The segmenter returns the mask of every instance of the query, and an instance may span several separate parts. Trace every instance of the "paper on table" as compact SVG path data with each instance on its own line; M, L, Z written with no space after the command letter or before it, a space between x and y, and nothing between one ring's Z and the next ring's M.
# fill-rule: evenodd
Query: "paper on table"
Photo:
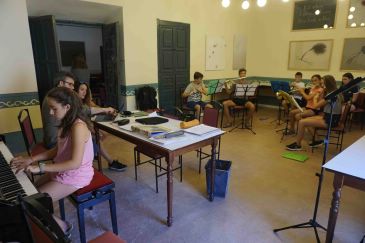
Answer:
M202 135L215 131L219 130L219 128L209 126L202 124L198 125L187 129L183 129L186 131L185 132L191 133L197 135Z

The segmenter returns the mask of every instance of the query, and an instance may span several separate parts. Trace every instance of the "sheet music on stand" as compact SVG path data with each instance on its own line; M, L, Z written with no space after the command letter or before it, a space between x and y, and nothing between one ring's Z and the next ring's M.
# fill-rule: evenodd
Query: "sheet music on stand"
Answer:
M302 113L303 111L303 110L292 95L290 95L284 91L280 90L278 92L281 97L282 97L293 106L300 110Z
M254 96L256 92L256 90L258 86L257 82L256 84L236 84L235 95L237 97L241 97Z
M208 87L208 95L213 95L217 93L221 93L224 87L225 80L214 80L212 81L211 81Z

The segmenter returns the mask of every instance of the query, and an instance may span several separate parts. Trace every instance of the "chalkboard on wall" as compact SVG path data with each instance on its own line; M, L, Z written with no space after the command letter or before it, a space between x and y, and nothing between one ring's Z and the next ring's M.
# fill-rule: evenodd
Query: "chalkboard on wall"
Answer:
M335 21L337 0L304 0L300 1L296 1L294 7L293 25L291 29L295 30L316 29L320 28L325 29L334 27Z

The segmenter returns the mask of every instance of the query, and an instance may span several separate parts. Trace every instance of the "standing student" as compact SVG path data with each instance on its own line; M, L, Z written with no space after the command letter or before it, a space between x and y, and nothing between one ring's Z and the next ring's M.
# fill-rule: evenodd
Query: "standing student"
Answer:
M57 134L58 128L60 124L60 121L50 114L50 109L48 105L47 99L46 97L43 101L41 109L41 113L43 126L43 142L46 148L48 149L53 148L56 146L57 142ZM75 82L76 78L75 77L72 73L66 72L60 72L55 75L54 81L55 87L65 87L71 89L69 90L74 90Z
M318 128L327 128L329 124L330 119L331 105L327 100L321 99L321 100L313 104L315 108L324 106L323 114L310 117L303 119L298 122L298 131L295 142L291 144L286 146L287 150L295 151L302 150L302 146L301 143L304 137L305 129L309 127ZM337 127L340 121L343 100L344 100L342 95L339 95L337 98L333 108L332 127ZM335 78L330 75L324 75L323 80L326 94L333 92L337 89L336 82ZM323 143L323 141L317 141L310 144L311 147L315 147Z
M202 84L203 74L199 72L195 72L194 75L194 81L191 82L186 88L182 95L184 98L187 97L187 106L190 108L195 110L195 113L197 117L197 119L199 119L200 111L206 107L210 108L214 108L213 107L212 105L202 101L202 94L207 95L207 90L203 83Z
M319 106L315 106L315 104L323 98L323 93L324 89L322 88L321 81L321 76L317 74L316 74L311 77L312 86L308 95L305 93L305 89L303 88L298 89L298 91L303 97L306 101L307 103L305 108L303 109L304 111L302 112L298 109L294 109L289 112L289 134L295 134L294 130L295 124L295 122L303 118L318 115L320 112L321 107Z
M77 190L90 184L94 173L92 163L94 156L92 138L91 134L92 128L92 124L82 111L82 106L81 101L75 92L71 89L63 87L57 87L48 92L46 99L51 115L60 122L58 133L57 145L53 148L37 155L28 157L15 157L10 164L18 171L24 169L32 173L46 173L36 183L39 191L42 193L48 193L54 202L64 198L71 194ZM72 228L71 225L54 216L55 219L67 235ZM55 163L44 163L34 164L39 161L51 160Z
M104 108L98 107L92 102L91 91L87 83L81 83L76 89L78 95L83 103L84 109L89 117L90 117L95 114L102 113L115 113L115 110L112 108ZM127 167L126 165L122 163L117 160L113 160L106 150L104 148L100 142L100 148L98 148L93 137L95 151L96 150L100 150L99 151L102 156L108 163L108 167L110 170L119 171L125 171ZM100 133L100 139L104 140L106 138L106 134L101 132Z
M243 99L246 97L240 97L236 96L236 82L229 90L227 83L225 83L225 89L228 94L231 94L233 91L233 98L225 101L223 102L224 114L224 115L226 122L224 126L225 128L233 125L233 119L231 115L230 114L230 108L235 106L238 105L243 105L248 111L247 118L245 122L246 127L250 127L251 121L255 110L255 106L251 101L245 100ZM247 72L245 68L241 68L238 73L240 78L237 83L238 84L245 84L245 79Z

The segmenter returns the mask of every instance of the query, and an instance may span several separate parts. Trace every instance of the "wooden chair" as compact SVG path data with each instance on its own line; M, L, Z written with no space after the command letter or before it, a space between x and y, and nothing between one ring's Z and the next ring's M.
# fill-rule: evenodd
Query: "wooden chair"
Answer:
M32 124L28 109L23 109L19 112L18 116L18 120L24 140L29 157L30 156L34 156L47 150L47 149L43 143L44 142L37 143Z
M26 199L20 199L21 209L22 207L23 214L27 223L31 238L28 242L41 243L68 243L72 241L65 235L63 231L54 219L51 214L49 210L42 206L37 200L25 198ZM113 233L108 231L94 239L89 241L89 243L97 243L101 242L104 243L108 242L113 243L123 243L127 242L119 238Z
M218 127L219 114L219 110L214 108L207 108L204 110L203 123L203 124L214 127ZM196 152L198 152L199 158L199 175L201 172L201 164L203 159L209 158L211 157L211 153L207 153L202 151L202 148L201 148ZM216 153L217 157L218 155L217 159L219 160L220 156L220 151L221 137L219 137L218 144L218 149Z
M354 116L359 116L360 120L361 127L361 131L365 122L365 93L359 93L356 101L354 104L356 108L352 111L350 111L350 123L349 130L351 130Z
M340 152L342 151L343 139L348 118L350 111L351 106L350 104L346 104L341 115L340 121L337 127L335 127L331 128L331 132L330 139L335 139L335 142L333 142L329 141L329 144L333 144L336 145L337 150L339 146L340 148ZM325 132L327 132L327 128L315 128L312 140L313 143L315 141L316 135L321 137L325 137L326 136ZM312 154L314 150L314 147L312 147ZM317 133L322 131L322 133L317 134Z
M135 175L135 179L137 182L137 167L144 164L148 163L154 165L155 173L155 189L157 194L159 192L158 187L158 178L167 174L167 168L163 166L162 165L161 161L164 157L153 150L146 148L142 146L139 145L134 148ZM175 169L174 167L173 171L178 170L180 170L180 182L182 182L182 157L180 154L179 159L179 164ZM146 156L150 158L145 161L141 161L141 154L145 155ZM163 171L162 173L160 172Z
M78 190L68 197L77 209L78 220L80 236L80 242L85 243L86 241L85 231L84 210L92 207L100 203L108 200L109 204L111 217L113 232L118 236L117 220L116 213L115 194L114 189L115 185L113 181L98 171L94 169L94 175L89 185L85 187ZM65 220L64 200L62 198L59 203L61 218Z
M197 117L199 117L199 121L201 115L202 109L201 109L199 114L196 114L195 109L187 106L187 97L183 97L183 94L185 90L186 89L182 88L180 90L181 103L180 107L176 107L176 110L181 114L179 114L181 118L180 120L187 121L194 119Z

